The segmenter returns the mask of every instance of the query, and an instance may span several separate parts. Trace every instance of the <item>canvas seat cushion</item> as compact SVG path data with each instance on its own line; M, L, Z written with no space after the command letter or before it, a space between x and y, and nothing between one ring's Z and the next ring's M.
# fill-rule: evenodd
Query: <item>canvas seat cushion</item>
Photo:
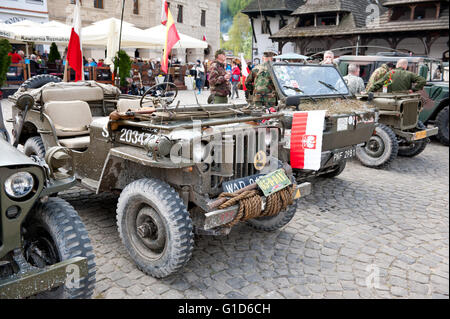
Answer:
M48 102L55 101L66 101L81 100L86 102L99 101L103 100L104 98L103 90L99 87L84 87L80 86L78 87L52 88L45 88L42 92L42 101L44 104Z
M140 100L128 99L119 99L117 105L117 111L121 113L124 113L130 110L133 111L139 110L141 108L140 105Z
M82 136L80 137L79 137L59 139L59 142L61 145L70 149L87 149L90 143L90 136Z
M53 123L55 128L57 137L67 137L84 135L89 134L89 127L93 119L90 108L88 103L83 101L76 100L74 101L57 101L49 102L44 105L44 113L49 116Z

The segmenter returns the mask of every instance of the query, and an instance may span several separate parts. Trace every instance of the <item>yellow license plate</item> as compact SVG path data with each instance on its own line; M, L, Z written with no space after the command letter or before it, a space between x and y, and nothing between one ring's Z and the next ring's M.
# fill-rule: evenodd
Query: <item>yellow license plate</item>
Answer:
M415 140L419 140L424 139L427 137L427 131L419 131L421 132L416 132L415 135Z

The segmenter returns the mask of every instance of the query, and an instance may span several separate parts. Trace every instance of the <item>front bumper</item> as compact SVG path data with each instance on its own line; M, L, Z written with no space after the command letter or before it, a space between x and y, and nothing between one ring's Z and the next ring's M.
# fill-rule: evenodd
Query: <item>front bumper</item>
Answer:
M79 275L79 279L86 277L88 274L88 270L87 259L84 257L76 257L47 267L42 269L36 268L31 266L26 270L5 279L0 280L0 299L16 299L25 298L61 286L66 283L69 275Z
M438 130L440 130L437 127L433 128L417 131L419 132L406 132L396 129L394 129L395 134L403 138L408 142L412 142L424 139L438 134Z
M212 229L232 222L237 214L239 209L239 205L235 205L226 209L218 210L213 211L205 214L205 218L204 223L203 230L207 231ZM311 194L312 187L311 183L306 182L295 186L295 190L293 194L293 199L296 200L302 198ZM265 197L261 197L264 208L265 202Z

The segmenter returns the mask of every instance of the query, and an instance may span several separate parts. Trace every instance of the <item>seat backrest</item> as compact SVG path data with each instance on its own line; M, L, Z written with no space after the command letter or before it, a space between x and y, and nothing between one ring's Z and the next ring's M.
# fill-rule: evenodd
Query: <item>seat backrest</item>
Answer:
M92 121L92 117L90 108L87 102L77 100L79 101L57 101L49 102L44 105L44 113L49 116L53 123L58 137L64 137L77 136L89 134L89 127Z
M135 100L131 99L119 99L117 105L117 111L121 113L124 113L130 110L133 111L140 109L140 101L139 99Z
M66 87L64 88L47 88L42 91L42 101L44 104L48 102L57 101L66 101L81 100L87 102L104 100L103 90L99 87Z

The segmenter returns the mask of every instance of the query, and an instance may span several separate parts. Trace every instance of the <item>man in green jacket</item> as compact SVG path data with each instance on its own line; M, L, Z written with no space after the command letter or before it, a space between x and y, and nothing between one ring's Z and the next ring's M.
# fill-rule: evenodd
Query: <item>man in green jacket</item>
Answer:
M402 59L397 62L396 69L389 72L382 78L373 85L367 92L375 92L385 87L387 88L387 93L403 92L407 92L411 93L422 90L426 83L426 79L412 72L407 71L408 66L408 62L406 59ZM413 88L413 83L415 85ZM385 92L385 89L382 91Z

